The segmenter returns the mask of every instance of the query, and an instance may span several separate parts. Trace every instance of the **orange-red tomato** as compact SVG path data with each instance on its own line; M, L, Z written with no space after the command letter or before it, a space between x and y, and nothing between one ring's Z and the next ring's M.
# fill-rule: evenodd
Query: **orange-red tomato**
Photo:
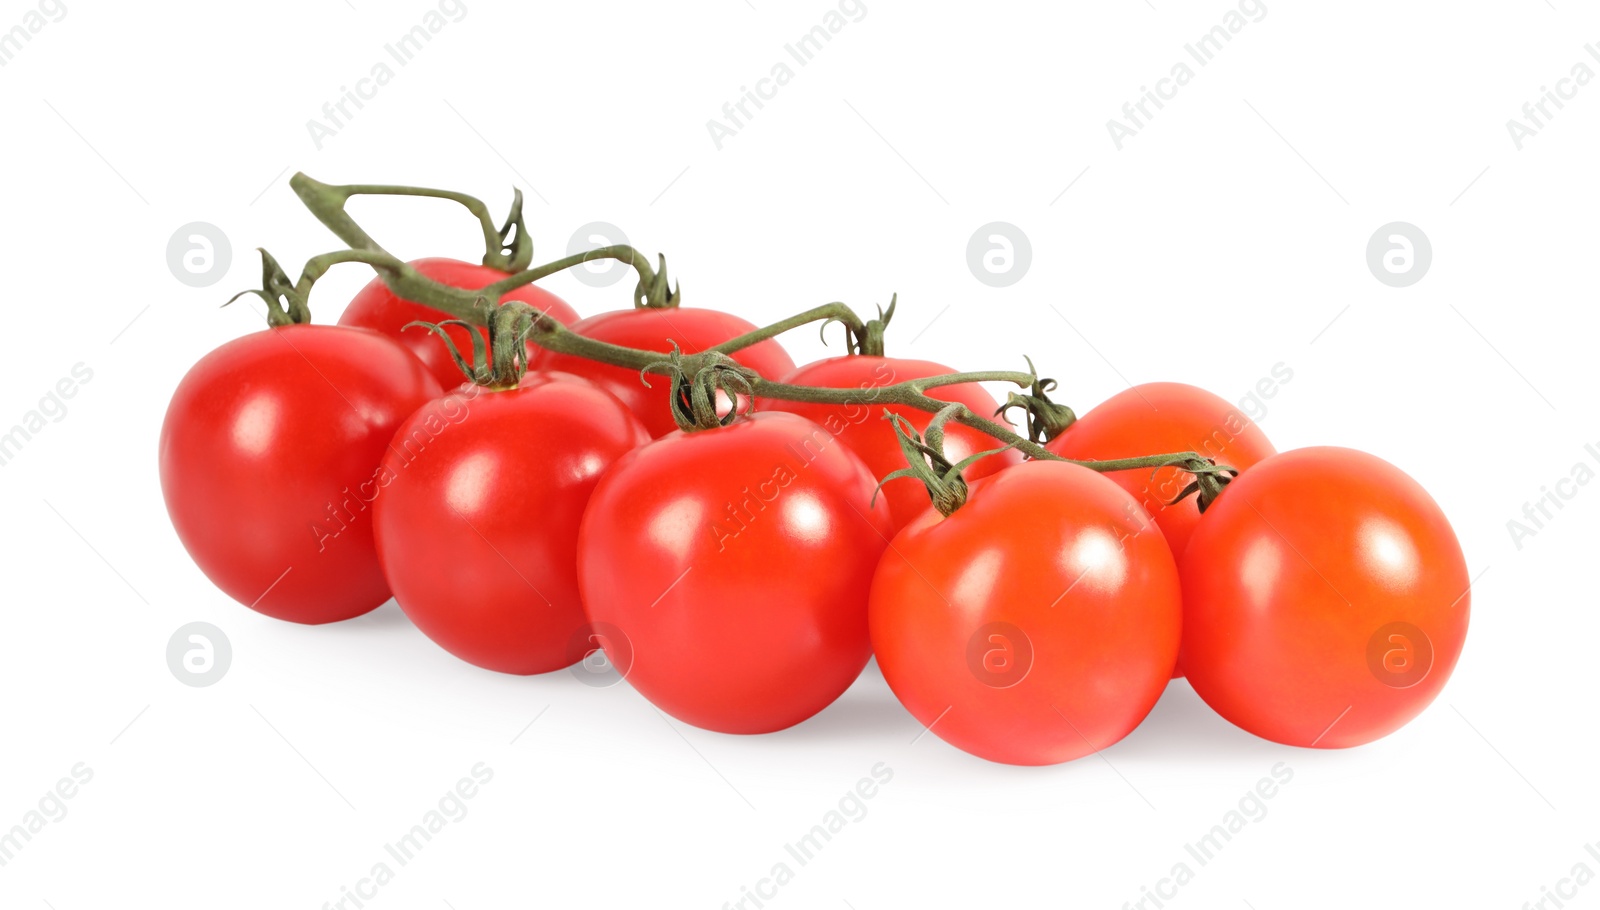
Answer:
M1163 538L1134 498L1111 481L1084 467L1057 462L1029 461L972 484L967 502L946 518L931 510L918 516L895 537L873 577L869 611L873 647L886 680L905 707L934 734L965 751L996 762L1035 766L1064 762L1112 745L1132 730L1152 709L1169 679L1179 648L1181 604L1177 571Z
M1288 451L1264 460L1229 484L1201 520L1180 565L1185 599L1182 663L1196 692L1226 719L1258 736L1289 745L1334 748L1359 745L1392 733L1422 711L1445 685L1463 648L1470 608L1468 571L1457 538L1437 504L1417 482L1384 460L1350 449L1319 447Z
M598 340L640 350L670 352L674 343L686 354L698 353L758 328L738 317L714 310L683 307L679 308L645 308L607 312L582 319L570 327L573 332ZM631 408L655 438L678 429L670 410L671 381L666 376L648 375L648 387L637 370L612 366L580 357L540 349L531 361L534 369L560 371L579 375L613 393ZM768 339L731 355L734 360L771 380L793 371L794 362L776 340Z
M758 406L799 414L823 426L861 459L878 480L907 465L892 425L884 417L885 405L875 403L875 391L893 383L957 372L940 364L919 360L862 355L829 358L802 366L780 381L793 385L861 389L860 400L847 405L828 405L778 400L762 400ZM878 496L887 500L895 531L932 506L927 492L915 478L898 478L883 485ZM972 428L952 422L946 426L945 453L953 464L979 452L1003 448L1002 443ZM930 396L963 404L979 416L992 417L998 404L979 383L935 387L927 391ZM1016 450L1007 450L977 461L963 472L967 479L976 480L1022 460ZM933 416L918 409L896 406L886 408L906 418L920 434Z
M1108 460L1191 450L1243 471L1276 451L1259 427L1230 403L1203 389L1179 383L1153 382L1131 387L1094 407L1046 446L1052 452L1076 460ZM1194 477L1174 467L1109 472L1105 474L1135 496L1155 519L1176 558L1180 559L1201 516L1195 496L1170 504Z
M1132 387L1100 403L1045 446L1049 451L1076 460L1105 460L1186 451L1193 451L1243 471L1276 451L1259 427L1233 405L1205 390L1179 383L1155 382ZM1105 472L1107 476L1135 496L1156 521L1175 559L1180 559L1201 516L1196 495L1175 503L1171 502L1194 479L1191 474L1172 467ZM1185 675L1180 661L1173 677Z

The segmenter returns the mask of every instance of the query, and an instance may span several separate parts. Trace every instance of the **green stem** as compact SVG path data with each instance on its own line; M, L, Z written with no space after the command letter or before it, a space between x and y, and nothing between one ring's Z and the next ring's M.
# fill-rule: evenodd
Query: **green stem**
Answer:
M931 387L971 382L1010 382L1026 388L1034 380L1030 374L999 372L975 372L916 379L866 390L857 388L841 389L788 385L754 377L751 382L755 395L760 398L821 404L858 405L869 399L873 406L899 406L934 413L950 406L951 402L927 395L925 390ZM1033 458L1048 460L1068 460L1016 434L1010 427L963 408L951 418L985 433Z
M656 273L642 254L627 245L600 248L517 273L479 292L453 288L430 280L384 250L345 210L350 197L363 193L427 195L463 202L461 195L442 191L366 185L332 186L296 172L290 185L312 213L352 250L315 258L307 269L319 275L335 262L358 261L371 265L398 296L438 309L466 322L482 324L485 317L476 304L560 270L599 258L614 258L631 264L641 276L634 303L647 296L646 305L675 305L677 292L666 295L665 261ZM766 379L732 362L727 353L823 318L841 320L853 332L864 324L842 304L829 304L736 338L708 351L666 361L660 352L632 349L591 339L573 332L523 302L511 301L504 306L528 310L528 340L547 349L621 367L693 381L702 369L739 371L747 380L753 397L826 404L860 405L864 390L788 385ZM1062 457L1021 436L1008 426L926 394L927 389L969 382L1006 382L1030 389L1038 379L1034 373L991 371L952 374L905 381L871 390L871 403L907 407L935 414L945 410L948 418L983 432L1037 460L1070 461L1102 472L1177 465L1191 471L1207 471L1214 463L1192 451L1109 461L1076 461Z
M885 354L884 339L885 332L895 312L897 304L897 294L893 294L887 311L880 307L878 317L867 322L862 331L857 337L858 341L855 352L863 355L883 357Z
M985 372L943 374L917 380L923 388L933 388L972 382L998 382L1029 386L1035 381L1035 376L1032 372L1009 371L989 371Z
M352 262L363 263L377 268L387 265L390 258L387 253L375 253L368 250L349 249L317 255L306 262L300 278L295 285L297 291L304 296L308 297L315 282L325 275L335 265Z
M328 185L298 171L290 180L291 187L302 202L319 220L352 249L388 254L348 213L345 205L353 196L366 194L423 196L449 199L461 203L479 215L486 243L498 252L503 241L501 230L495 228L481 202L463 194L424 188L376 185ZM585 262L607 258L620 260L632 266L640 278L635 293L635 305L643 307L676 307L679 296L677 289L668 287L664 257L660 259L660 271L652 269L647 257L630 246L618 245L587 251L539 268L520 270L485 289L503 294L553 273ZM395 262L379 269L387 284L405 298L443 310L458 318L470 320L474 315L462 307L460 296L454 295L446 299L434 292L432 301L415 295L400 286L431 293ZM519 230L519 244L527 234Z
M835 321L845 326L851 348L855 346L855 340L860 338L866 326L850 308L841 302L833 302L812 309L772 324L741 335L717 345L707 350L731 354L777 336L798 327L821 321L824 329Z
M590 338L571 331L552 318L544 317L536 321L527 337L534 344L557 353L572 355L623 368L666 375L671 372L661 364L665 355L661 352L629 348ZM527 305L513 300L505 307L522 307Z
M349 199L358 195L381 195L438 198L455 202L466 208L479 222L487 254L503 251L503 238L500 229L496 227L486 205L481 201L467 194L439 189L392 185L371 185L365 184L338 186L323 184L297 173L291 180L291 187L309 207L312 203L307 194L313 193L323 205L336 205L341 213ZM340 227L328 224L351 247L363 247L373 241L351 218L346 214ZM520 192L519 201L514 206L513 216L520 207ZM485 265L495 264L487 261L491 255L486 255Z
M588 262L609 259L621 261L633 267L640 277L640 284L651 283L657 281L656 274L651 268L647 256L634 248L625 244L597 248L568 256L540 266L521 270L484 288L482 294L496 293L500 296L553 274Z

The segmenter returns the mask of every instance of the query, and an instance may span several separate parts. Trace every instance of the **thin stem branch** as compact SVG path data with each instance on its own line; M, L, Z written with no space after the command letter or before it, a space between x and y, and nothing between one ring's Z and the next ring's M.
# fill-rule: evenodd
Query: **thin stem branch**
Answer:
M1037 378L1033 373L1016 371L988 371L984 372L944 374L915 380L923 389L973 382L991 382L1010 383L1025 387L1031 386Z
M362 185L337 186L346 201L356 195L412 196L443 199L455 202L466 208L479 222L486 249L497 251L500 247L500 234L486 205L475 197L462 193L438 189L388 185Z
M289 181L292 189L314 216L351 248L382 255L381 261L371 262L392 290L403 297L442 310L457 318L474 321L477 315L468 309L479 294L497 299L508 292L559 271L598 259L616 259L631 265L639 276L635 305L664 306L677 294L668 290L664 276L664 259L659 275L644 254L628 245L608 246L580 253L539 267L518 271L476 293L460 292L428 280L385 251L348 213L346 206L351 197L362 194L416 195L452 199L479 212L487 243L498 252L502 237L492 224L481 202L462 194L424 188L371 185L328 185L298 171Z
M606 259L618 260L633 267L640 276L641 282L648 282L655 278L647 256L629 245L614 245L597 248L568 256L543 265L526 269L510 275L483 289L485 294L495 291L502 295L553 274L588 262Z
M753 397L827 404L861 404L865 398L874 404L903 406L932 413L951 408L950 417L1036 459L1068 461L1101 471L1152 468L1181 463L1193 467L1212 463L1192 451L1087 463L1066 459L1015 433L1010 426L926 394L927 389L969 382L1005 382L1029 389L1038 378L1031 372L997 371L958 373L912 380L868 390L789 385L766 379L731 362L728 354L796 327L824 319L841 321L860 340L865 324L843 304L828 304L735 338L705 352L668 359L668 355L609 344L574 333L551 318L517 300L504 306L526 309L532 316L527 340L547 349L629 369L664 375L680 374L690 382L702 369L737 369L747 378ZM311 259L297 289L306 289L333 264L355 261L370 264L397 295L478 325L486 320L476 301L486 297L496 302L502 294L555 272L603 257L630 263L641 277L638 293L665 292L664 272L658 276L642 253L628 246L603 247L515 273L479 292L450 287L428 279L384 250L345 210L347 200L357 194L397 194L434 196L458 201L477 212L459 193L372 185L331 186L297 172L290 186L317 218L352 249ZM486 209L480 217L488 238L490 229Z
M833 302L812 309L772 324L741 335L717 345L707 350L727 354L731 354L777 336L793 329L820 321L825 321L824 331L827 323L840 322L845 326L850 348L855 346L865 330L864 324L851 308L840 302Z

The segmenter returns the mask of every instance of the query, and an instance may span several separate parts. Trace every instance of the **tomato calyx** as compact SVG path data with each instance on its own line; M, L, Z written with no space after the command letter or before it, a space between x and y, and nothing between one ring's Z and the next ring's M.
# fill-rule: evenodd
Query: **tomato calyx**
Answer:
M1028 393L1009 392L1005 403L994 414L1008 420L1007 413L1013 409L1024 410L1027 439L1042 445L1058 436L1072 425L1076 420L1075 412L1069 407L1051 400L1047 394L1057 388L1057 382L1052 379L1037 377L1031 358L1027 358L1030 372L1036 375Z
M669 285L666 260L664 254L658 254L658 267L652 274L648 268L639 271L640 277L634 291L634 304L636 309L677 309L681 303L681 285Z
M226 306L247 295L257 296L267 304L267 320L270 327L310 323L311 319L306 290L299 288L287 275L272 255L264 248L258 248L263 264L262 288L250 289L236 294L222 305Z
M1175 467L1191 474L1194 479L1180 491L1168 505L1175 505L1191 495L1195 495L1198 510L1203 514L1240 472L1231 466L1217 464L1211 459L1194 457L1175 459L1164 466Z
M844 312L840 315L831 316L822 323L820 330L824 336L828 327L836 322L845 326L847 350L850 355L857 355L881 357L885 356L884 337L885 331L894 314L897 303L897 294L892 294L887 311L879 305L877 318L863 322L856 318L850 321L854 314L841 304L837 304Z
M948 421L970 413L966 406L958 402L949 404L935 413L924 432L919 435L911 421L891 411L885 411L885 419L890 420L908 466L883 477L874 493L873 503L884 484L901 477L913 477L924 484L934 507L946 518L966 503L969 488L962 471L983 458L1008 450L1011 445L975 453L953 464L949 461L944 449L944 427Z
M497 307L484 296L476 300L484 332L477 331L477 324L463 320L450 319L435 323L420 320L405 324L404 329L419 327L439 335L453 361L468 381L490 390L499 391L517 389L530 364L526 342L536 324L547 317L541 312L521 301L512 301ZM445 330L449 325L467 329L472 347L470 361Z
M648 374L653 372L667 376L672 383L670 399L671 412L676 425L685 432L710 429L729 425L741 416L740 401L746 402L741 413L746 416L754 412L754 380L759 379L758 374L724 354L714 350L686 356L674 341L673 350L663 359L649 364L640 371L640 381L649 387Z
M506 219L498 231L498 243L488 243L482 262L484 266L508 273L516 273L528 268L532 261L534 250L531 236L527 230L523 213L523 196L520 189L513 188L513 200Z

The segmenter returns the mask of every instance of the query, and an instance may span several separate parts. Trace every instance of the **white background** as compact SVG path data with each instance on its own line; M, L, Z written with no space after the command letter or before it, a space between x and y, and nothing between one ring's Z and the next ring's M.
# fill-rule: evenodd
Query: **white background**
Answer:
M533 4L474 1L319 151L305 128L431 8L424 2L68 3L0 71L6 331L0 425L10 427L81 360L94 377L0 472L5 594L0 649L0 829L15 824L79 761L95 776L0 872L0 906L68 910L114 906L316 908L337 900L477 762L495 778L368 906L476 910L511 906L724 907L786 860L796 873L767 907L1125 906L1186 860L1196 874L1168 906L1238 908L1393 906L1523 907L1584 864L1599 873L1593 684L1600 488L1586 487L1519 549L1506 525L1600 443L1593 380L1600 86L1587 85L1519 152L1505 125L1600 42L1600 15L1576 3L1268 5L1120 152L1104 126L1231 8L1226 3L916 4L874 0L719 151L705 126L833 7L817 3ZM900 293L890 351L974 369L1020 368L1029 353L1079 411L1134 382L1180 379L1239 400L1279 362L1293 370L1261 421L1279 449L1334 443L1371 450L1419 478L1452 517L1477 580L1468 648L1441 699L1402 732L1364 748L1332 753L1277 747L1230 727L1177 682L1142 727L1103 755L1044 770L989 765L924 735L872 669L838 704L790 732L740 739L668 723L628 687L590 689L565 672L522 680L461 664L423 639L393 605L335 627L298 627L257 616L216 591L190 563L166 520L156 478L156 440L166 401L185 369L212 347L261 325L257 305L216 306L259 279L253 247L266 246L290 267L337 245L287 190L296 169L330 182L404 182L470 191L503 212L513 184L525 188L540 262L561 255L579 224L610 221L646 252L664 251L689 303L733 310L759 323L834 299L866 312ZM441 202L360 201L355 214L399 255L478 255L475 224ZM215 623L233 642L232 670L211 688L181 686L164 659L168 636L194 619ZM1426 231L1435 256L1420 283L1391 289L1368 272L1364 248L1378 226L1399 219ZM1032 240L1032 268L1012 287L989 288L969 273L964 249L979 224L1014 223ZM232 241L232 269L208 289L180 284L165 264L168 237L193 220L216 224ZM1295 772L1268 809L1203 868L1183 852L1280 761ZM894 774L860 817L801 868L784 851L880 761ZM595 290L563 274L547 284L586 314L626 305L630 281ZM312 307L325 323L369 276L354 266L323 281ZM804 330L785 342L800 362L827 352ZM0 31L35 7L5 0ZM1573 906L1600 906L1600 884L1587 884Z

